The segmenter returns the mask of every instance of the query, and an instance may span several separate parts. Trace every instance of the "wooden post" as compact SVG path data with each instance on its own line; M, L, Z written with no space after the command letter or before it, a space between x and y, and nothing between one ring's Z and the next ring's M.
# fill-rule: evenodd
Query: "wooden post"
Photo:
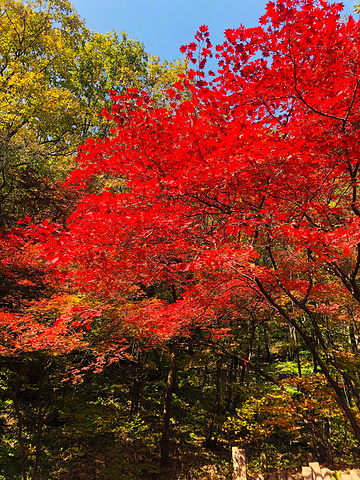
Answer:
M360 480L360 470L358 469L352 469L354 470L350 470L351 479L354 480Z
M351 474L348 474L341 472L341 476L342 480L352 480L352 478Z
M312 473L312 469L309 467L304 467L303 465L302 470L302 475L304 479L305 480L313 480Z
M321 469L318 462L309 462L309 467L310 467L312 472L313 480L323 480Z
M240 449L237 447L232 447L232 456L234 472L233 479L236 480L247 480L247 473L246 462L245 451L244 449Z
M323 480L331 480L331 470L327 468L322 468L321 471L322 476Z

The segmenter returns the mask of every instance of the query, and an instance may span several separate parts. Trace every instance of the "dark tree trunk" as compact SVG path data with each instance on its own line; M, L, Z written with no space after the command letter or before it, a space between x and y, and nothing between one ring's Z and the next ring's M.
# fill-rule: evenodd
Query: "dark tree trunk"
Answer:
M176 368L176 351L175 347L171 347L169 370L167 380L165 397L163 415L163 421L161 443L161 468L167 468L169 464L170 442L170 421L171 411L172 397L175 378Z
M219 413L220 389L221 362L218 360L216 363L216 392L212 411L210 420L208 426L208 430L205 441L205 446L210 449L216 442L216 438L212 440L214 432L214 426L216 417Z
M134 415L138 413L139 409L140 400L142 385L143 360L143 352L138 352L137 360L136 362L134 376L132 393L131 404L131 415Z
M17 393L15 391L8 392L8 397L12 400L16 416L17 422L17 438L19 446L20 451L22 476L23 480L27 480L26 463L26 455L24 442L23 431L23 418L20 409L17 397Z
M321 333L312 312L303 304L300 306L309 317L314 328L314 334L319 342L326 356L326 363L321 357L318 348L314 341L298 323L287 312L282 306L278 304L262 284L260 280L256 278L255 282L258 286L260 291L269 302L296 331L304 341L313 357L314 365L318 366L326 378L329 384L333 389L336 395L337 401L350 423L357 440L360 445L360 426L355 415L351 409L345 396L342 388L332 374L328 364L336 369L350 389L357 407L360 411L360 402L356 385L351 377L328 352L326 346L323 341Z

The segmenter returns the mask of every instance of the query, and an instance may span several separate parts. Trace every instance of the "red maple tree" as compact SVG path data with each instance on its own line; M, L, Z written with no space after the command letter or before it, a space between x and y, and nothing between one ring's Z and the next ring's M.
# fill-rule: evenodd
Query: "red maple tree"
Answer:
M123 96L114 95L112 113L104 113L116 126L105 140L90 140L79 151L79 166L68 181L83 188L101 178L114 178L101 193L85 196L71 216L65 233L47 236L47 247L59 272L87 292L109 298L134 298L134 289L141 293L161 284L168 291L166 300L143 298L139 295L123 316L146 332L166 338L186 332L195 324L209 324L220 315L237 316L241 310L240 297L257 303L259 309L273 311L297 331L332 388L359 441L360 436L358 383L353 364L345 361L324 335L324 321L339 323L359 320L356 313L360 299L358 279L360 264L360 209L358 198L360 131L359 86L360 23L350 17L341 19L341 4L329 4L322 0L280 0L269 3L258 28L226 30L224 43L215 47L219 70L205 75L206 61L213 53L207 27L202 26L196 36L196 42L181 48L191 63L198 66L168 91L168 108L155 107L145 92L130 90ZM344 394L345 387L356 408L351 408Z

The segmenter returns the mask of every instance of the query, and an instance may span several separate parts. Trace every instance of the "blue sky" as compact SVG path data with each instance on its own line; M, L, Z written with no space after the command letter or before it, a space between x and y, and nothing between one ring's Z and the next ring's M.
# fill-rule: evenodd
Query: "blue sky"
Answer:
M118 32L125 31L131 38L136 39L144 43L146 51L150 54L159 56L163 60L169 60L183 57L179 51L181 45L191 42L199 26L205 24L209 26L212 42L216 44L222 41L223 33L226 28L235 28L242 24L248 27L256 26L259 18L265 11L266 0L125 0L71 0L76 10L86 21L87 28L103 33L114 30ZM346 14L352 13L354 4L359 3L355 0L344 0Z

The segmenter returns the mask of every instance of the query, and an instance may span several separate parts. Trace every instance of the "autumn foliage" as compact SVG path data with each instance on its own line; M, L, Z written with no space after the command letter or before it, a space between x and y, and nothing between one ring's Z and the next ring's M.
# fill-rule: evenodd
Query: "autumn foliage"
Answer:
M212 46L207 26L201 26L193 42L181 48L192 68L169 89L167 105L159 107L144 90L130 89L123 95L112 92L113 107L102 114L112 127L106 139L89 139L78 151L78 165L66 181L82 198L64 227L47 221L26 229L53 280L90 300L80 307L57 296L42 304L45 310L54 302L66 312L36 334L37 342L54 335L65 348L74 349L88 331L101 325L108 339L103 349L113 353L122 345L124 329L152 344L175 338L189 338L196 327L204 329L211 340L227 335L229 325L241 327L250 314L259 318L276 318L279 324L291 327L302 341L324 378L334 397L360 443L360 402L356 345L348 350L335 344L331 334L340 329L350 331L359 321L360 220L359 185L360 131L360 23L349 17L343 20L341 4L329 4L322 0L281 0L269 3L258 27L227 30L223 44ZM18 314L7 313L0 321L17 325ZM208 59L217 59L218 72L206 71ZM29 280L17 278L20 285ZM65 328L67 347L63 342Z
M347 387L359 411L360 401L352 364L344 366L342 353L336 350L324 333L325 321L334 325L358 321L360 249L358 186L359 156L359 65L360 25L351 17L341 20L341 5L317 1L287 1L269 2L257 28L226 30L224 43L213 48L206 25L201 27L193 43L182 48L191 64L198 65L168 90L168 107L157 107L146 93L131 89L124 95L113 94L113 111L103 115L116 126L104 140L89 140L79 151L79 166L67 181L85 191L98 178L112 179L100 194L86 195L68 220L68 229L55 234L42 226L42 233L53 267L81 290L107 299L122 298L130 306L122 310L121 318L139 327L140 331L166 339L176 335L187 335L195 324L225 326L228 319L243 318L249 305L256 303L258 312L273 313L293 327L304 341L334 391L359 440L360 428L354 411L344 399L343 384ZM217 73L206 72L206 62L214 53L220 67ZM150 298L146 293L155 286L163 286L163 298Z

